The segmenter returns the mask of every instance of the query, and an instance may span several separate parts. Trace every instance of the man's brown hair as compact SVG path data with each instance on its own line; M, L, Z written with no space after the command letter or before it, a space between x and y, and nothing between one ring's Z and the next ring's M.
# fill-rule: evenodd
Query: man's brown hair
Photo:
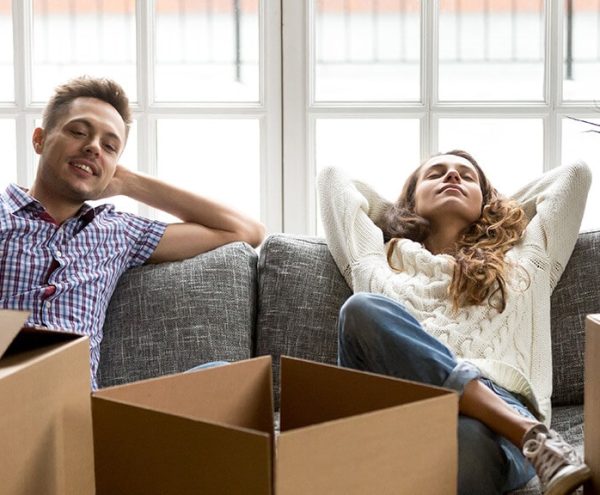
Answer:
M122 118L125 124L127 135L132 120L129 105L129 101L122 87L112 80L104 78L94 78L87 76L83 76L71 80L57 87L54 94L50 99L44 111L42 127L47 131L52 130L63 116L67 114L73 101L78 98L82 97L95 98L109 104L115 108Z

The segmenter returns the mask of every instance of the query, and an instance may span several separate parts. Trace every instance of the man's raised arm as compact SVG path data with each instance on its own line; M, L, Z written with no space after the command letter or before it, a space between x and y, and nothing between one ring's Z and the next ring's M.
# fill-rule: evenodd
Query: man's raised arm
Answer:
M117 195L124 195L148 205L166 212L180 219L183 223L175 223L168 225L163 236L149 262L154 263L187 259L225 244L237 241L244 241L255 247L261 243L265 235L265 227L259 222L223 204L168 184L155 178L131 171L122 166L118 166L112 181L101 196L106 197Z

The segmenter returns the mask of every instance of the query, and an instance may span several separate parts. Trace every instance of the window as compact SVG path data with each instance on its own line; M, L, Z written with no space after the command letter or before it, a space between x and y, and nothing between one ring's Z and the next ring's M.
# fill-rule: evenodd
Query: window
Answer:
M282 231L281 155L280 9L276 2L262 0L103 0L26 0L22 2L0 1L0 136L17 154L2 176L3 182L14 180L29 186L35 177L36 157L31 151L30 136L40 119L44 103L57 85L70 78L85 74L112 78L122 84L132 103L134 123L127 147L120 161L125 165L237 206L265 221L271 231ZM117 207L149 216L167 219L172 218L125 198L114 198ZM22 89L15 94L13 80ZM13 49L12 38L18 40L17 49Z
M0 85L0 104L3 102L9 102L14 100L13 54L13 40L12 17L11 0L0 0L0 81L4 81Z
M325 165L342 166L352 175L368 181L390 199L395 199L407 175L421 160L436 152L459 147L473 152L499 190L510 194L515 186L565 162L583 158L598 176L600 135L588 131L591 126L568 117L600 122L597 102L600 98L600 0L26 0L19 2L0 0L0 137L8 152L0 179L30 185L35 175L36 158L29 141L48 96L57 84L82 73L112 77L121 83L131 98L135 122L122 163L234 205L262 218L271 232L320 234L314 178ZM582 227L600 228L594 197L600 197L600 181L596 176ZM171 218L124 198L114 198L117 207L159 218Z
M586 133L586 125L569 120L569 116L589 119L600 116L595 102L600 94L600 32L598 25L600 2L596 0L445 0L434 2L411 0L309 0L302 2L283 0L284 94L284 226L291 232L320 232L314 178L323 167L332 165L345 168L353 176L367 180L391 200L396 199L408 174L424 159L437 152L460 148L473 152L499 190L509 195L517 186L566 161L582 158L599 174L598 150L600 135ZM593 198L584 217L583 228L600 227ZM590 198L599 196L600 186L594 185Z
M6 153L5 158L8 164L15 163L16 161L16 137L14 121L7 119L0 119L0 142L2 143ZM0 168L0 179L4 185L11 182L15 182L17 179L15 167L4 166Z

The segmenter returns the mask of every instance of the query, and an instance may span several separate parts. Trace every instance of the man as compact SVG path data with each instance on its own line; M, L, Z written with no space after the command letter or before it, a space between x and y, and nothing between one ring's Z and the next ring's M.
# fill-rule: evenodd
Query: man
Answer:
M262 224L221 204L147 176L128 170L117 163L126 143L131 118L128 100L122 88L112 80L84 78L73 80L59 87L45 109L42 128L36 128L32 139L35 152L40 155L36 178L29 191L11 184L0 198L0 299L3 308L32 311L27 325L66 329L90 336L92 387L97 388L96 375L106 309L120 275L129 268L145 264L186 259L230 242L242 241L258 246L266 233ZM85 202L115 195L124 195L178 217L183 222L167 224L116 211L111 204L93 208Z

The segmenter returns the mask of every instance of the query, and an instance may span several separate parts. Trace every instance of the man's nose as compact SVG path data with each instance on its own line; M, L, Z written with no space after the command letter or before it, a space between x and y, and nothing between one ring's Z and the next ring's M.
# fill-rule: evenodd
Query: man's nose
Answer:
M100 144L98 139L96 138L92 138L85 144L84 149L84 151L91 154L98 155L100 150Z

